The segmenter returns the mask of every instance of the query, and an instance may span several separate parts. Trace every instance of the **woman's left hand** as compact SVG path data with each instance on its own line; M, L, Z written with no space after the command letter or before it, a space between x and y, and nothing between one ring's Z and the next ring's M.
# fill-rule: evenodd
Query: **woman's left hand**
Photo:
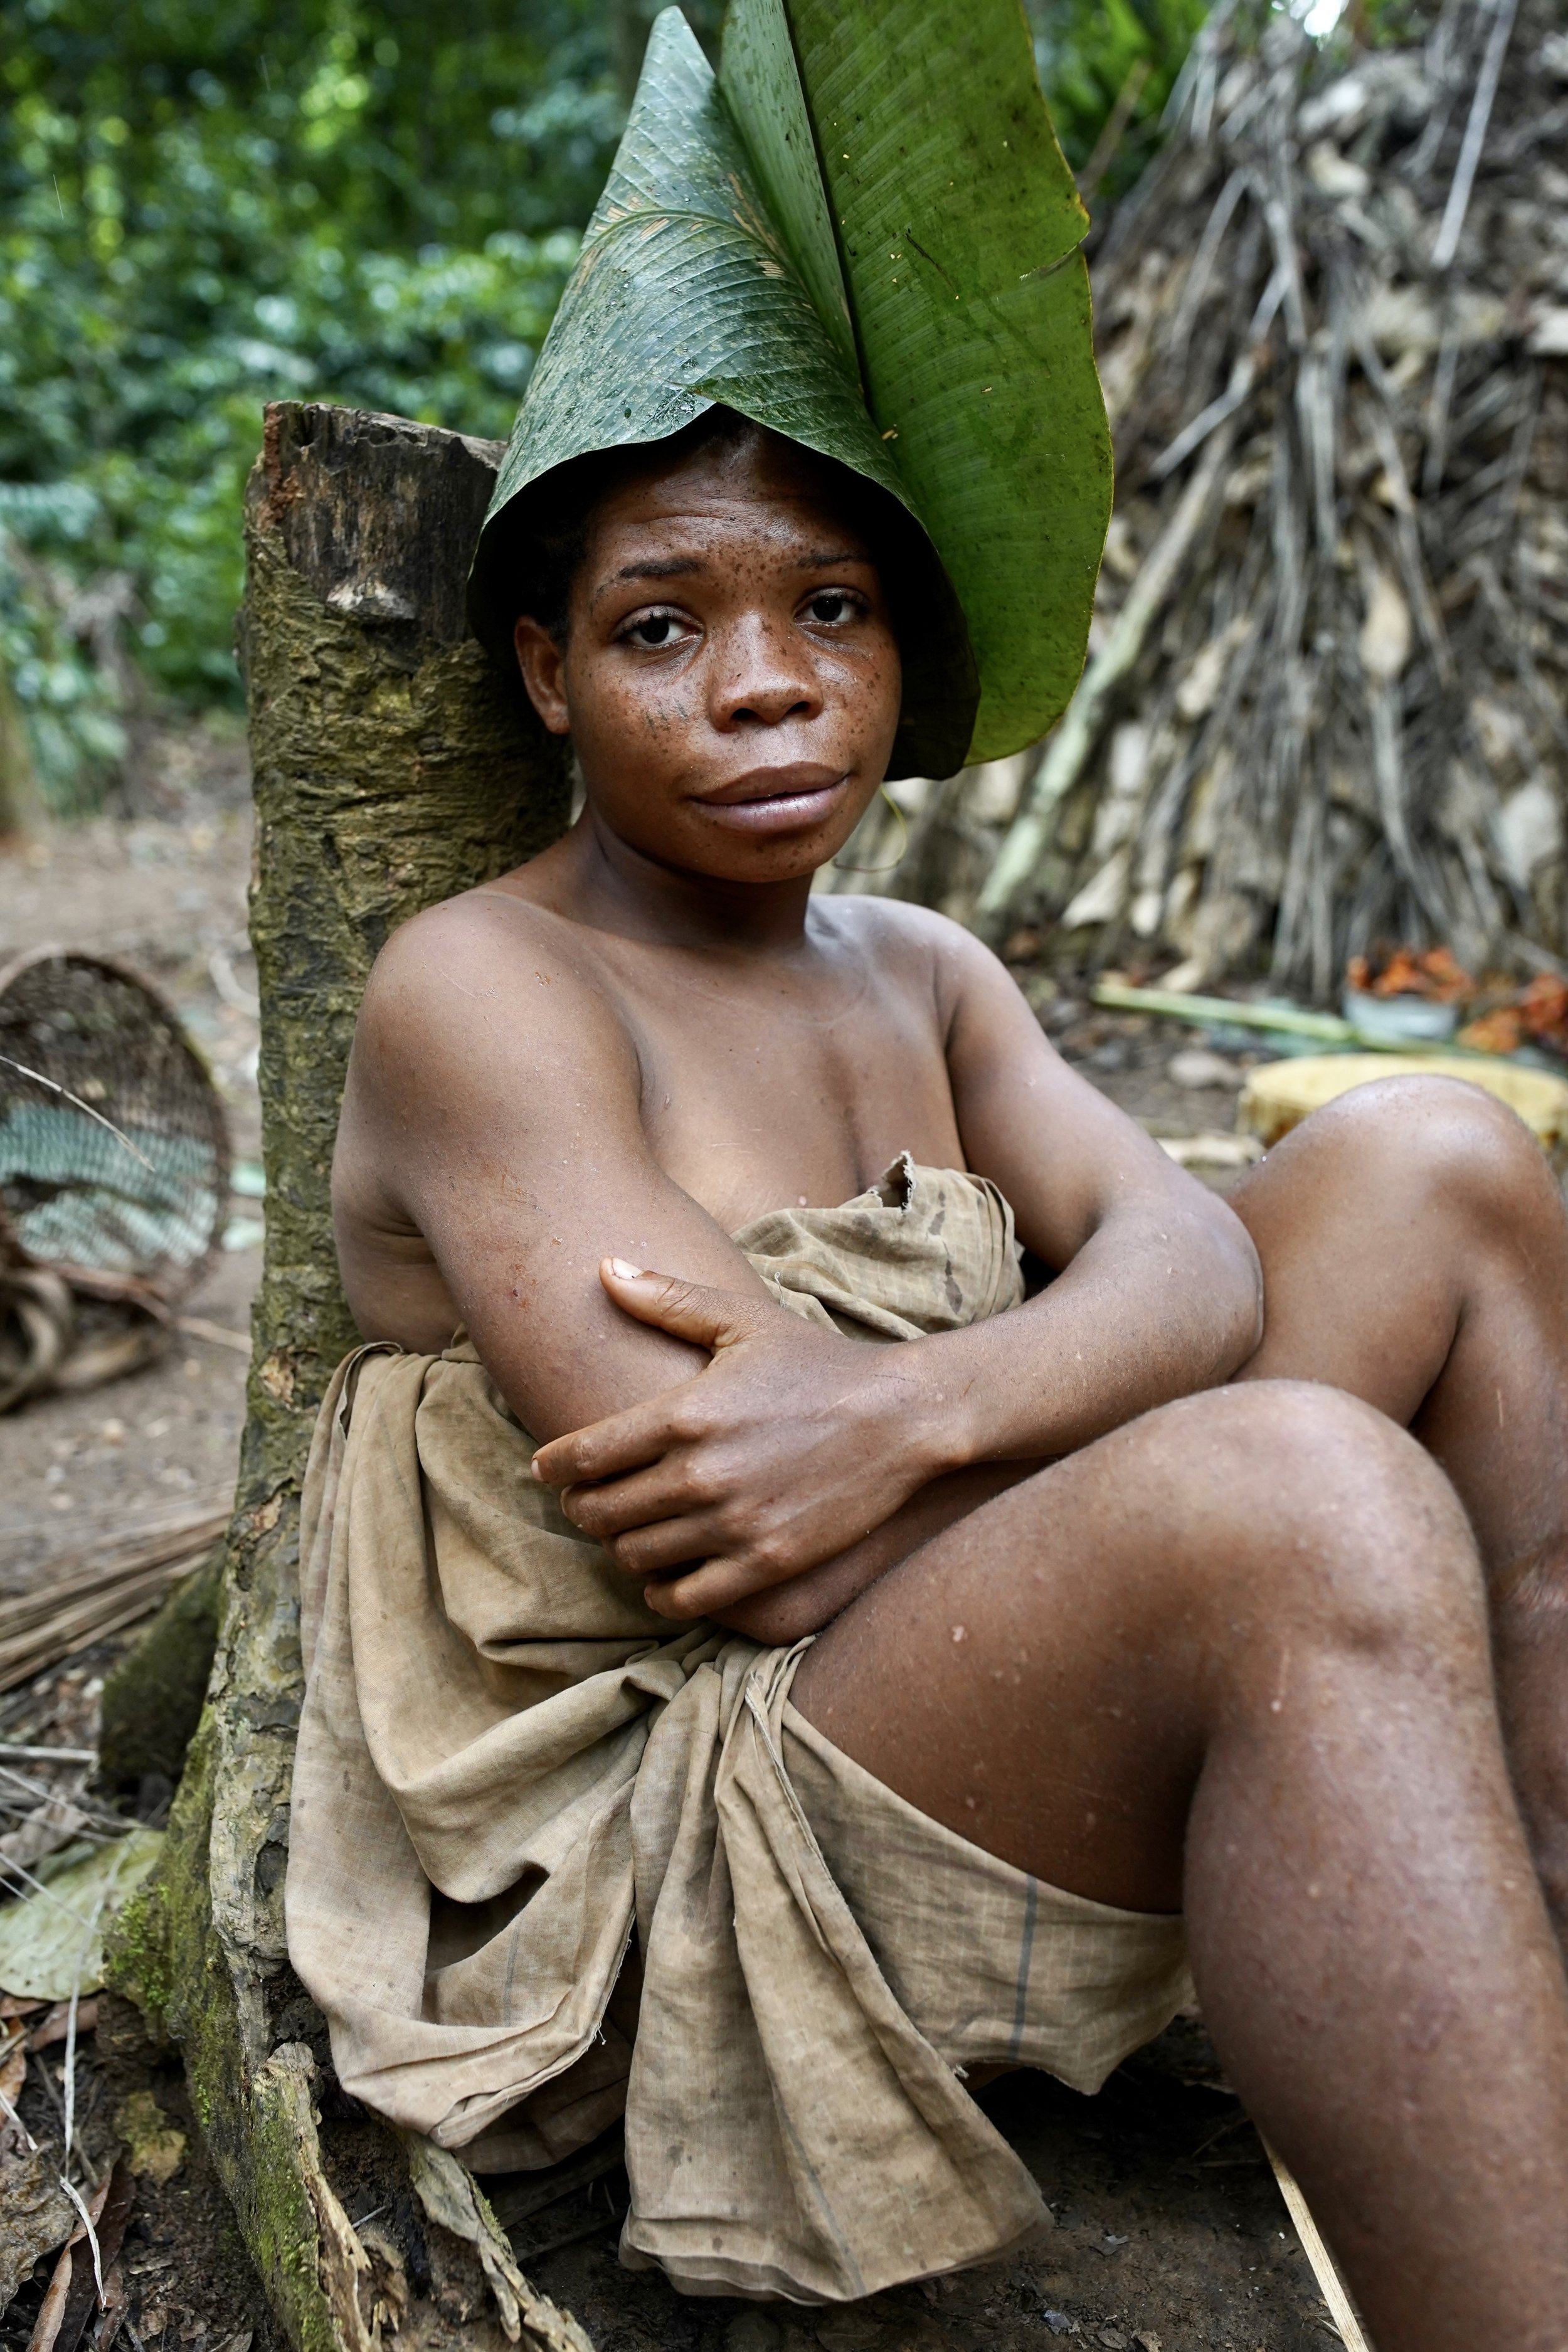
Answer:
M626 1313L711 1350L710 1364L694 1379L538 1449L533 1475L561 1490L564 1513L583 1531L602 1539L624 1571L648 1579L647 1599L658 1612L683 1620L713 1613L845 1552L889 1518L921 1486L963 1460L915 1345L879 1347L819 1328L771 1300L714 1289L605 1260L600 1272L606 1292Z

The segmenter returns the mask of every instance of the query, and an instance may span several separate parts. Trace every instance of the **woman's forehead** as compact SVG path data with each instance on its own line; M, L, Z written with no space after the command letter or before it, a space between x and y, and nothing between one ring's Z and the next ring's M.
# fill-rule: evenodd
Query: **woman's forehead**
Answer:
M865 551L865 539L850 512L839 468L778 434L756 430L744 437L689 450L659 464L655 453L626 479L606 488L590 514L590 553L605 550L606 541L630 534L667 535L689 526L709 536L753 534L776 543L796 536L819 536L825 526L835 535L835 546Z
M736 552L749 545L777 557L796 554L805 561L868 559L869 551L829 467L777 437L695 452L679 463L643 472L606 491L589 517L588 563L597 573L616 567L631 546L653 554L688 547Z

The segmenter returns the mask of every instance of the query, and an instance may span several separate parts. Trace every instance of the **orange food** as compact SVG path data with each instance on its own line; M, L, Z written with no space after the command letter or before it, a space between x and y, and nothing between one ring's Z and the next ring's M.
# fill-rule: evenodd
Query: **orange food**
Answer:
M1511 1005L1499 1008L1479 1017L1460 1030L1456 1043L1473 1051L1494 1054L1511 1054L1521 1045L1523 1026L1521 1008Z
M1394 950L1375 976L1367 957L1352 958L1346 971L1351 989L1380 997L1415 995L1443 1003L1457 1002L1473 993L1475 983L1446 946L1425 950L1403 947Z
M1532 1038L1562 1047L1568 1046L1568 982L1556 975L1542 973L1530 982L1520 1000L1518 1009L1523 1028Z

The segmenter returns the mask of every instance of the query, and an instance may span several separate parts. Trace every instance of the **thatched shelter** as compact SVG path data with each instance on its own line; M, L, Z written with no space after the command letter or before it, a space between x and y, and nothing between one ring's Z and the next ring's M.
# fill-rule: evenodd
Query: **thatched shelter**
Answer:
M1093 262L1101 371L1115 433L1119 487L1087 670L1076 701L1040 755L911 795L914 843L898 871L868 884L943 904L998 939L1044 920L1055 952L1076 963L1175 962L1179 985L1255 971L1320 1000L1334 992L1348 959L1380 941L1448 945L1469 968L1528 969L1568 953L1563 824L1568 742L1568 47L1556 0L1448 0L1425 40L1405 47L1321 50L1290 18L1222 0L1188 62L1163 152L1114 218ZM854 853L868 865L896 848L873 841Z

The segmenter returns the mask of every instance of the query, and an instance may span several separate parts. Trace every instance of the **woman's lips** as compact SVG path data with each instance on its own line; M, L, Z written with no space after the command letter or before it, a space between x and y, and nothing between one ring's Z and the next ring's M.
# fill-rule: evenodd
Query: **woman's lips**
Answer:
M726 826L758 832L793 829L827 815L847 781L847 772L815 763L799 763L752 772L706 793L693 796L699 805L717 816Z

